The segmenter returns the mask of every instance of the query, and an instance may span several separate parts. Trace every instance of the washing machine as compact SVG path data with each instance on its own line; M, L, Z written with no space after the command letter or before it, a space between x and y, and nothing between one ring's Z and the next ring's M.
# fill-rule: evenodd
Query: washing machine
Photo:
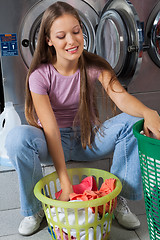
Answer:
M35 49L41 20L43 13L47 8L47 7L57 1L55 0L9 0L1 0L0 17L0 37L1 59L2 80L2 84L4 96L4 102L12 101L23 122L25 122L24 113L25 85L25 81L28 69L32 59L33 54ZM99 14L102 4L104 5L106 1L102 0L100 4L99 1L91 0L87 2L80 0L64 0L62 1L67 2L75 7L79 13L83 25L84 45L84 49L85 49L91 52L95 52L95 29L98 24ZM1 93L1 102L3 97Z
M97 42L97 53L106 59L111 65L115 71L120 81L124 86L128 92L135 96L147 106L160 112L160 1L156 0L133 0L129 1L117 0L109 0L106 4L101 14L101 20L99 23L96 34L98 38L96 38Z
M136 97L146 105L151 108L156 110L160 113L160 0L132 0L128 1L122 0L108 0L102 11L96 34L96 47L97 53L106 59L110 63L122 84L127 90L130 93Z
M140 19L144 26L144 36L143 51L142 62L141 67L137 75L130 83L128 87L128 91L135 96L145 104L149 107L155 109L160 113L160 1L154 0L132 0L133 3Z
M155 63L156 56L151 57L152 53L151 47L157 49L158 41L149 41L153 38L152 35L158 34L159 28L155 26L158 18L159 4L154 8L154 4L158 4L156 0L148 1L147 5L145 0L138 1L116 0L65 0L70 4L77 9L81 18L83 26L84 44L84 48L89 51L95 52L106 59L112 66L120 81L130 93L135 95L145 103L150 104L147 98L153 94L155 98L152 102L155 109L160 109L155 104L156 96L160 83L157 79L160 71L159 65ZM26 75L35 49L41 20L43 13L47 7L57 1L55 0L1 0L0 17L0 35L1 57L2 81L4 96L4 102L12 101L20 114L24 114L25 81ZM155 9L150 15L151 9Z

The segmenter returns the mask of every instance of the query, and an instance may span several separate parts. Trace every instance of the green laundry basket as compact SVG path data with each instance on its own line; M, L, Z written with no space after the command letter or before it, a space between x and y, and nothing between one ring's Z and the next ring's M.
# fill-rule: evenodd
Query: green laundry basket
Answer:
M113 210L115 206L117 196L120 192L122 188L121 182L117 177L110 173L106 171L98 169L90 168L75 168L71 169L68 169L68 174L71 180L72 184L76 184L80 183L83 178L89 176L94 176L96 181L98 189L106 179L112 178L116 179L116 184L115 188L112 192L105 196L97 199L87 201L77 202L67 202L55 200L55 194L59 189L59 181L58 176L56 172L50 174L42 178L36 185L34 189L35 196L41 201L46 217L48 223L49 231L51 235L53 240L58 239L58 240L69 239L69 240L74 239L78 240L81 239L81 234L85 235L85 240L92 239L88 237L92 232L93 240L102 239L107 239L110 233L113 213ZM89 223L89 209L92 215L91 206L93 210L94 208L93 221ZM83 224L80 224L79 220L81 212L82 209L84 214L84 219ZM69 213L73 213L75 220L72 224L69 220ZM98 211L100 206L102 210L103 214L99 217ZM105 212L106 207L105 207L108 202L108 213ZM97 236L98 230L99 232L99 236ZM63 222L62 219L62 214L63 216Z
M140 133L143 129L144 120L141 120L134 124L133 128L133 132L138 141L138 145L140 162L142 178L144 195L146 212L147 216L147 220L150 237L151 240L156 240L160 239L160 140L150 138Z

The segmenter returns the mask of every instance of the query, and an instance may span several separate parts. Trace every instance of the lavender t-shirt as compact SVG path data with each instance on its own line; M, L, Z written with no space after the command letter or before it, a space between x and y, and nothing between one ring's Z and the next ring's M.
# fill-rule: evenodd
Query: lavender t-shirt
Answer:
M57 72L55 68L54 68L52 64L43 64L33 72L30 76L29 81L29 85L30 91L39 94L44 95L48 95L51 103L52 108L54 112L58 125L60 128L69 127L73 125L73 121L77 112L79 104L80 88L80 72L79 68L73 75L68 76L64 76ZM89 72L93 77L92 76L93 83L98 76L98 72L95 70L93 70Z

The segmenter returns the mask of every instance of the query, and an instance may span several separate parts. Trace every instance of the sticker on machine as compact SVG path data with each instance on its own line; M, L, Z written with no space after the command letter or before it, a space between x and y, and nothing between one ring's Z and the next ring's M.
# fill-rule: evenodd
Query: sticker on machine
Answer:
M0 34L0 40L1 52L1 56L18 56L18 50L17 39L17 35L15 34Z

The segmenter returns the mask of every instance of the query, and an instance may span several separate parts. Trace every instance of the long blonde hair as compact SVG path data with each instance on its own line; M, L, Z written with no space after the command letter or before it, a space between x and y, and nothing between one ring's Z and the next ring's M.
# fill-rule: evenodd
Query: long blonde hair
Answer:
M94 131L98 131L101 124L101 122L99 118L99 114L96 102L95 93L91 94L91 88L94 86L91 86L91 81L89 81L88 68L92 67L98 69L105 69L111 72L111 77L110 84L114 81L115 75L110 65L102 58L95 54L87 52L88 51L84 50L79 59L80 79L80 98L78 111L74 121L74 126L79 121L81 132L81 142L84 149L87 146L92 147L93 127L94 125ZM31 73L36 69L43 63L53 63L53 59L56 57L56 53L54 47L47 44L46 39L47 37L50 38L50 30L53 23L56 19L64 14L70 14L76 18L79 22L80 26L82 25L80 18L76 10L70 5L64 2L58 1L50 6L44 13L42 19L39 32L37 44L31 64L27 75L26 82L26 92L25 109L25 113L26 119L29 124L38 127L40 126L37 123L37 117L33 103L29 86L29 78Z

